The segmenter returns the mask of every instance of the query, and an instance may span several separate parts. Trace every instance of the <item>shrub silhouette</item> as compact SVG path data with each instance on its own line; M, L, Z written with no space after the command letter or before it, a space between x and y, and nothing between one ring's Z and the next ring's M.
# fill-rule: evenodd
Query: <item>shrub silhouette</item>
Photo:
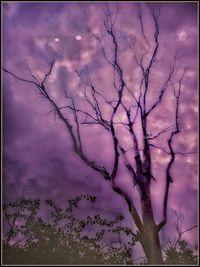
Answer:
M166 253L167 258L166 259L166 264L175 264L196 265L197 263L197 256L193 255L193 251L189 248L188 242L184 240L180 240L177 247L169 247Z
M131 264L132 251L131 249L135 242L135 237L131 230L120 225L123 219L123 215L119 215L113 220L104 219L98 214L82 219L75 215L75 210L78 206L79 202L84 199L91 202L95 202L96 198L92 196L85 195L80 197L76 197L68 201L68 205L66 209L62 209L51 200L46 200L46 204L51 212L50 218L45 220L39 216L40 206L40 200L36 200L21 198L14 202L4 205L4 227L6 231L3 244L3 263L6 264L123 264ZM104 241L106 234L112 235L112 240ZM87 234L87 227L93 227L92 235ZM128 238L128 242L123 242L124 235Z
M67 208L61 208L53 201L49 199L45 201L46 208L51 214L45 219L38 215L41 211L41 201L38 199L33 200L24 198L24 197L3 206L4 216L4 231L5 233L3 243L3 263L6 264L128 264L134 264L132 252L132 248L137 241L137 236L128 227L124 227L122 223L124 217L119 213L114 220L105 219L101 215L97 214L81 218L78 213L79 201L87 201L94 204L96 197L87 195L83 195L69 199ZM197 258L189 247L189 244L184 240L179 240L175 246L171 245L165 251L166 258L165 264L193 265L197 264ZM147 264L147 260L144 258L140 264ZM88 231L89 228L93 230Z

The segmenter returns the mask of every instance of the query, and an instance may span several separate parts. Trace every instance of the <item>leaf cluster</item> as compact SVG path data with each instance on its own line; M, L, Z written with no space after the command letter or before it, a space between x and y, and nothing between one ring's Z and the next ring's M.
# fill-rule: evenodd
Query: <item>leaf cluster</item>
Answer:
M7 264L123 264L131 264L132 252L132 247L135 243L134 235L131 230L125 227L121 226L121 222L124 218L121 214L117 215L115 219L111 220L104 218L98 214L93 215L82 218L76 214L78 211L80 201L88 201L93 205L96 200L96 196L82 195L68 200L68 204L66 208L62 208L49 198L45 202L45 209L49 211L50 215L47 219L41 217L41 201L23 198L4 205L3 209L4 213L4 223L3 262ZM124 241L127 236L128 243ZM87 230L92 227L92 231Z

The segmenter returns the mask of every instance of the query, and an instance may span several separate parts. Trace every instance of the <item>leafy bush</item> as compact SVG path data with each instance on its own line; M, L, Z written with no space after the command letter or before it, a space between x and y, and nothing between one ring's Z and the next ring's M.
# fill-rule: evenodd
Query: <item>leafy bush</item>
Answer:
M196 265L197 263L197 256L194 255L192 250L189 247L188 242L184 240L180 240L178 243L177 247L169 247L166 253L167 258L166 259L166 264L173 264L192 265Z
M96 197L87 195L82 195L69 200L66 208L61 208L53 201L49 199L45 201L45 211L49 211L50 215L45 219L40 216L41 210L41 204L39 199L32 200L32 199L21 198L3 206L4 215L4 232L5 232L3 244L3 263L6 264L98 264L134 264L132 253L133 247L137 241L137 237L129 228L122 225L124 217L120 214L113 220L108 220L97 214L81 218L77 215L80 201L88 201L93 205L96 201ZM197 256L194 256L192 251L185 240L179 240L176 246L169 245L165 251L166 260L164 264L183 265L193 265L197 264ZM144 257L142 261L136 263L141 265L148 263Z
M93 196L84 195L70 200L66 209L62 209L51 200L46 200L46 204L51 212L50 218L45 220L39 216L40 206L40 200L36 200L21 198L14 202L4 205L4 226L6 233L4 239L3 260L4 264L131 264L132 251L132 247L135 243L135 236L129 228L124 227L120 224L123 219L123 215L119 215L113 220L108 220L103 218L98 214L82 219L75 215L75 210L78 206L79 202L84 199L93 203L97 199ZM92 235L88 235L87 226L93 227ZM112 236L112 239L106 239L106 235ZM123 241L125 235L128 242Z

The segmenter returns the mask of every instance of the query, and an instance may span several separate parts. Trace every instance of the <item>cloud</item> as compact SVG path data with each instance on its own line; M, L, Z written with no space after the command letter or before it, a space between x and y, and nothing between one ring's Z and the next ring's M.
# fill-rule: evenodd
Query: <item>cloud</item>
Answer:
M116 91L113 87L114 78L112 68L108 63L103 55L98 41L93 38L91 33L97 34L102 40L108 59L112 59L112 43L105 30L104 24L106 4L100 3L87 3L83 4L75 3L7 3L3 5L4 11L3 32L4 58L3 65L21 77L32 79L30 70L40 81L48 70L48 61L54 56L56 61L53 71L47 83L48 91L52 98L58 100L60 106L68 104L63 92L66 88L68 94L74 97L77 106L87 111L92 109L83 101L82 95L84 90L75 72L78 68L86 80L88 70L92 81L99 92L105 94L111 102L116 99ZM63 204L68 196L88 192L99 195L101 200L97 205L108 214L127 210L126 204L120 197L113 193L107 182L89 168L74 154L70 138L65 128L54 115L49 104L38 94L35 87L18 81L4 73L3 115L4 119L4 197L6 201L20 195L25 185L27 194L39 197L51 197ZM173 77L176 81L180 75L183 66L188 65L190 69L183 83L181 96L180 117L181 132L173 144L179 152L196 150L197 138L197 72L196 68L197 44L196 5L192 3L161 3L160 28L158 61L154 65L154 70L151 74L148 108L158 99L160 89L167 77L171 60L178 50L177 71ZM135 3L118 3L120 8L116 21L120 53L119 61L123 68L127 83L131 90L135 91L139 86L139 79L141 74L136 63L133 48L139 53L144 49L143 39L138 22L137 9ZM183 205L182 211L186 218L185 226L190 226L197 218L195 203L197 192L196 155L189 157L177 157L173 172L174 182L171 186L169 206L170 224L174 221L172 213L179 205ZM82 135L84 151L90 159L98 162L111 170L113 162L113 145L110 136L94 125L90 127L82 127ZM156 134L164 126L174 126L174 100L173 87L169 85L162 103L154 112L149 120L148 129L152 134ZM152 186L152 194L154 203L156 221L160 221L162 213L163 184L165 180L165 170L168 159L164 152L158 153L152 149L155 176L157 180ZM117 181L136 202L136 206L140 208L136 189L132 187L132 180L121 163ZM145 32L152 42L152 19L150 19L148 5L143 5L141 10L145 13L144 24ZM110 109L101 97L100 104L104 118L109 118ZM166 148L168 132L156 140L161 147ZM121 130L116 127L117 134L124 140L126 129ZM127 93L126 101L130 105L132 97ZM133 161L134 153L130 149L129 156ZM65 111L69 118L74 119L71 113ZM115 10L116 4L111 3L111 9ZM195 239L193 232L188 240ZM143 144L139 133L139 145ZM166 227L166 232L170 229Z

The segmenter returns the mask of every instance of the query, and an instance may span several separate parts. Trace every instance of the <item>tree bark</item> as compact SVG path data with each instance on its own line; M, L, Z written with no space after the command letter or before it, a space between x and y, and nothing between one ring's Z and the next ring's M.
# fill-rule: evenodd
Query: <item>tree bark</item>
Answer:
M163 264L163 260L162 255L161 248L158 231L156 229L156 224L154 228L153 225L151 229L149 226L148 230L144 230L143 233L141 233L139 240L140 243L144 251L147 258L148 264Z
M147 258L148 264L162 264L163 260L159 236L159 231L154 219L150 193L150 184L148 181L144 183L144 187L140 189L140 195L142 214L143 223L143 227L142 231L139 236L139 241L144 251Z

